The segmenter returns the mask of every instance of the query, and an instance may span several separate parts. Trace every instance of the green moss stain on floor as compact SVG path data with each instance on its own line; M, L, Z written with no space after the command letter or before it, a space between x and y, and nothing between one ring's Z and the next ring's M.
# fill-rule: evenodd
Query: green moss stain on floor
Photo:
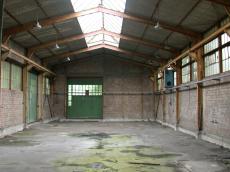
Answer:
M174 172L178 171L176 165L173 160L180 155L168 152L165 152L158 147L137 145L138 141L136 140L135 136L122 135L116 134L94 133L87 133L85 134L71 134L70 137L77 137L96 140L97 146L87 149L85 149L84 153L76 156L64 157L60 158L55 161L55 166L57 171L86 172Z

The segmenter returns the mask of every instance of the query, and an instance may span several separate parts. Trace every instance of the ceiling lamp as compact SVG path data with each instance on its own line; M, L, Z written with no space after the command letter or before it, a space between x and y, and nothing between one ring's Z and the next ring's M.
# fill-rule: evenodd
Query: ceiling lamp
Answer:
M157 21L154 26L154 29L159 29L160 27L159 21Z
M155 18L154 29L160 29L160 25L159 18L160 18L159 11L159 5L155 8L157 8L156 11Z
M59 47L58 43L55 44L55 49L60 49L60 45Z
M43 26L39 23L38 16L36 22L34 25L34 29L41 29L42 27Z
M67 61L70 61L71 60L70 57L67 57Z
M41 29L42 27L40 23L39 22L38 20L34 26L35 29Z

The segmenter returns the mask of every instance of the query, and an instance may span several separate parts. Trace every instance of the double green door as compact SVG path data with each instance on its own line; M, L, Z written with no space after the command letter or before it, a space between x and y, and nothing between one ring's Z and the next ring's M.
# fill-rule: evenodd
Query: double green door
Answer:
M37 119L37 101L38 87L37 89L38 83L38 78L36 74L34 73L29 73L28 76L28 103L29 107L28 105L27 123L31 123L36 121Z
M103 96L102 95L102 79L100 78L82 78L80 79L69 79L68 82L68 93L67 100L68 98L67 105L67 117L71 119L101 119L102 117Z

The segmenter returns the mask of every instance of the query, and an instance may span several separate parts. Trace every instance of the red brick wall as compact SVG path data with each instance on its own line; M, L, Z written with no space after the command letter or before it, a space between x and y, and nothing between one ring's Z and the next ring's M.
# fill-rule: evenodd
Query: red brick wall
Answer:
M22 91L3 89L1 89L2 93L2 104L0 110L0 128L6 128L23 124L23 93Z

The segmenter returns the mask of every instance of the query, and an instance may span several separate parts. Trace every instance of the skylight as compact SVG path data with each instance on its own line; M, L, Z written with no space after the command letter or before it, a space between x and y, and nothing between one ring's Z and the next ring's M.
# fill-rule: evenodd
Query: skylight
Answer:
M113 32L120 34L122 28L123 18L116 16L99 12L79 17L78 18L79 23L81 27L83 33L87 33L104 29L108 31ZM100 6L117 11L122 12L124 12L126 3L126 0L71 0L75 12L78 12L86 10ZM86 37L86 42L88 47L98 45L103 43L118 47L119 46L120 38L118 38L111 36L103 34L97 34L99 35L89 36L91 37Z

